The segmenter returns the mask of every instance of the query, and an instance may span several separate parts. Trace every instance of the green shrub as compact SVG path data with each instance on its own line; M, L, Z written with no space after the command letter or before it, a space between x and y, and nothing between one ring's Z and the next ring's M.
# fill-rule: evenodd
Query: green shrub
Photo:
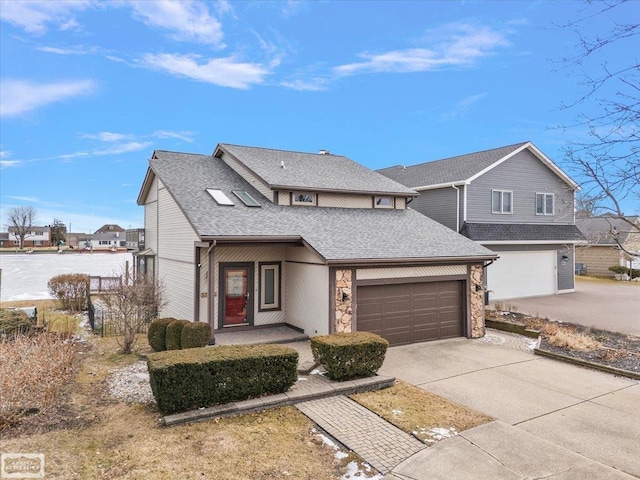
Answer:
M166 343L166 327L172 322L176 320L175 318L163 318L159 319L156 319L151 322L149 326L147 335L149 344L153 350L157 352L167 350Z
M166 350L181 350L181 337L183 326L191 322L187 320L174 320L167 325L166 330Z
M193 348L185 350L153 353L147 357L151 388L160 411L166 414L253 398L268 394L284 393L297 381L298 353L291 348L280 345L226 345L228 346Z
M48 283L48 287L52 295L60 301L62 309L69 310L73 312L87 310L87 297L90 287L90 276L83 274L62 274L51 278Z
M201 322L191 322L184 325L181 335L181 349L204 347L208 345L211 337L211 327L209 323Z
M0 309L0 335L11 337L21 334L28 334L36 324L24 311L16 309Z
M311 337L310 341L314 360L325 368L330 379L340 381L374 375L382 365L388 345L388 341L377 335L366 332L354 332L352 333L341 333L324 336Z
M640 277L640 269L631 269L631 272L628 267L616 265L608 268L608 270L616 274L629 274L630 272L630 277L632 278L636 278Z

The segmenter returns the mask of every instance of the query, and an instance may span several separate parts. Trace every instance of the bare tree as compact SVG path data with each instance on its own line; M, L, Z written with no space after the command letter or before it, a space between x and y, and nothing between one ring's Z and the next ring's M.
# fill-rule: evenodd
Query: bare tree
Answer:
M36 209L32 206L19 206L11 208L8 212L7 216L9 227L14 229L16 237L19 237L19 246L21 250L23 248L25 239L30 232L36 217Z
M593 215L607 215L625 221L631 231L640 233L640 225L628 216L637 212L625 212L623 206L626 201L640 206L640 64L638 52L638 37L640 33L636 3L626 0L606 0L599 2L586 1L579 18L560 27L573 31L577 39L575 57L562 59L565 66L578 72L581 77L582 93L570 103L562 107L577 112L575 123L562 128L581 127L588 133L586 140L572 142L564 149L569 167L582 181L582 199ZM585 34L587 26L602 24L601 31L593 34ZM625 253L636 256L640 253L634 251ZM609 55L615 49L617 56ZM617 60L626 54L622 62Z
M145 327L156 317L159 310L165 305L164 299L164 288L162 283L155 281L149 277L139 275L134 278L128 272L124 270L117 274L118 281L112 282L106 293L101 299L105 307L107 317L114 328L119 346L124 354L132 353L138 339L138 334L146 332Z

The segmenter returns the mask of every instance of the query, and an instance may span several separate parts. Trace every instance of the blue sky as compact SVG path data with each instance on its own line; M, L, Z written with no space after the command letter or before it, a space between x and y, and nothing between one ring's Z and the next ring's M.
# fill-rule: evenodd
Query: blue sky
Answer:
M49 224L57 217L76 231L90 232L109 222L126 227L142 227L143 209L135 203L152 151L158 149L210 154L218 142L313 152L322 149L347 156L371 168L413 164L530 140L563 168L562 148L572 141L584 139L587 133L581 127L559 129L555 126L571 124L580 110L562 110L561 104L572 102L584 91L579 72L563 67L559 59L575 55L576 35L560 26L589 12L584 2L562 1L346 1L174 2L130 1L0 1L0 214L5 227L7 209L17 205L33 205L38 211L38 224ZM622 46L608 53L608 65L622 64L639 50ZM586 33L601 31L611 19L601 16L588 20ZM638 14L639 3L631 2L612 13L623 18ZM639 205L627 204L626 213L638 212Z

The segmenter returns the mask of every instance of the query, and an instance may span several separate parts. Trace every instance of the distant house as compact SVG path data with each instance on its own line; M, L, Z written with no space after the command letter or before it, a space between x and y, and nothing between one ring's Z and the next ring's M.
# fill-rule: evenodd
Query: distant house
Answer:
M112 224L106 224L94 232L90 237L88 236L84 242L84 247L80 244L80 248L88 248L94 251L99 250L110 251L128 248L127 247L126 240L126 234L124 229L118 225Z
M132 251L137 251L144 250L144 228L138 228L134 229L126 229L126 242L127 250Z
M587 268L587 273L593 275L612 276L615 274L607 269L612 266L628 266L631 259L624 251L637 252L640 256L640 216L630 216L625 218L637 226L635 228L623 219L609 216L600 216L596 217L576 218L576 225L584 235L587 240L587 244L576 249L576 261L583 264ZM634 268L640 268L639 260L636 256ZM625 250L620 248L621 244Z
M396 166L378 170L382 174L420 192L420 196L411 203L410 207L498 253L501 257L485 271L490 300L495 300L570 292L574 291L574 256L575 244L585 240L574 224L574 195L578 185L529 141L517 144L406 167Z
M51 228L48 226L32 226L25 237L23 248L42 247L47 247L51 246ZM20 247L20 239L17 233L16 227L8 227L8 236L7 240L2 240L6 247Z
M395 345L459 336L476 337L484 335L482 275L484 265L497 257L493 252L407 207L418 193L347 158L324 151L318 154L219 144L211 156L165 151L154 151L137 201L145 210L145 249L135 255L137 273L158 277L165 285L167 303L160 315L210 323L214 332L287 324L311 335L358 330L378 333Z

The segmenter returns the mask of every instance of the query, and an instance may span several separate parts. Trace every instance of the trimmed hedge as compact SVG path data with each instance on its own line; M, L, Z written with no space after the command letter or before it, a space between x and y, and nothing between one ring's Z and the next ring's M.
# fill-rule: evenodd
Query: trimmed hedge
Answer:
M640 269L631 269L631 272L628 267L616 265L617 266L612 266L608 268L608 270L616 274L630 274L630 278L636 278L640 277Z
M371 376L377 372L383 363L388 345L387 341L376 334L365 332L352 332L312 337L310 341L314 360L325 368L330 379L340 381Z
M0 335L5 335L9 337L13 337L20 334L27 334L31 331L35 324L24 311L15 309L0 309Z
M153 353L147 357L151 388L160 411L164 414L168 414L258 397L267 394L284 393L297 381L298 352L291 348L280 345L228 345L228 346L193 348L185 350Z
M204 347L208 345L211 337L211 327L209 323L201 322L191 322L184 325L181 334L181 349Z
M181 338L182 330L186 324L191 323L187 320L175 320L167 325L166 330L166 338L165 342L167 350L181 350Z
M172 322L176 320L175 318L160 318L152 321L149 326L147 334L149 344L154 351L158 352L167 350L166 343L166 327Z

